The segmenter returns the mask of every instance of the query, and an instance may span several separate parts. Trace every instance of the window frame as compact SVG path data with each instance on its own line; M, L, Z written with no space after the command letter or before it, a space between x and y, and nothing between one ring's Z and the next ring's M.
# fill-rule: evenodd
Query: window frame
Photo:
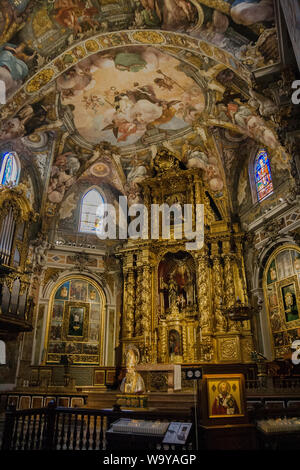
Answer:
M96 230L95 232L89 231L90 232L81 230L81 226L83 213L83 202L87 195L92 191L96 191L102 199L104 205L107 203L106 198L103 192L98 186L91 186L82 194L79 200L79 211L77 229L79 234L94 235L96 235Z
M7 186L12 184L13 186L17 186L19 183L21 171L21 167L20 160L16 152L12 151L6 151L2 156L0 171L0 186ZM3 184L2 182L6 168L7 162L10 155L13 157L13 162L14 160L17 169L16 172L16 177L15 182L10 181L10 182Z
M252 197L253 204L260 204L267 200L271 196L275 193L274 181L273 180L271 161L270 153L268 151L265 147L256 147L252 154L249 162L248 173ZM259 196L257 188L256 173L257 158L260 152L266 152L268 158L272 187L272 191L266 196L262 199L259 199Z

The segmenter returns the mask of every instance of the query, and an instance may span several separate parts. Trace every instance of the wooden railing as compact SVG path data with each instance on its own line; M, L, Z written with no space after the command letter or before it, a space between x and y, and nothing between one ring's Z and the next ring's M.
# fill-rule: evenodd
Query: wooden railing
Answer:
M109 410L99 410L71 408L57 408L51 402L47 408L37 409L21 410L9 409L6 414L2 443L2 450L108 450L106 438L106 431L112 423L122 417L134 419L140 419L174 421L191 421L193 417L183 413L172 414L165 412L154 413L148 411L142 412L126 411L116 412Z
M277 376L273 377L265 377L264 380L256 379L250 380L246 379L245 384L246 382L246 388L247 392L256 391L262 391L268 389L269 393L271 390L275 393L278 393L279 390L281 394L282 393L299 392L300 395L300 377L296 376L293 377Z
M255 380L246 380L246 390L250 390L248 391L260 389L262 388L261 382L257 379L253 379Z
M291 390L295 389L296 390L300 390L300 377L273 377L273 387L276 389L287 389Z

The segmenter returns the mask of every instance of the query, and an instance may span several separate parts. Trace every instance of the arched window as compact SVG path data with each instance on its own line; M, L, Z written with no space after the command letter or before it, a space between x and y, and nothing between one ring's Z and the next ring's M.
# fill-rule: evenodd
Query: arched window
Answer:
M83 197L81 201L80 216L79 228L79 232L88 233L95 233L100 228L101 224L101 220L104 214L104 198L97 189L90 189Z
M0 177L0 184L3 185L9 185L7 184L17 185L19 181L20 171L20 163L17 154L14 152L8 152L3 155L1 164Z
M260 202L273 193L273 187L271 171L269 158L266 150L260 150L257 154L255 159L254 170L255 182L258 200Z

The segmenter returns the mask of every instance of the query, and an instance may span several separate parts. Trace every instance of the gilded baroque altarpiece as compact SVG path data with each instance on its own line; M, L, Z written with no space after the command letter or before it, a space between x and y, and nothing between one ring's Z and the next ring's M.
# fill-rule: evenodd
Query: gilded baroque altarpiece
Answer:
M128 343L134 343L139 347L143 363L230 363L251 362L250 354L253 349L250 321L239 322L227 321L223 311L232 307L238 297L243 302L248 304L242 249L242 235L237 224L231 224L226 193L218 199L213 199L201 176L201 170L197 169L184 170L180 168L179 161L167 151L161 150L153 162L156 176L143 181L144 200L150 214L150 205L167 203L192 204L194 224L196 204L204 204L204 244L202 249L187 251L185 239L174 239L174 224L171 228L171 239L143 240L131 240L117 253L123 263L124 292L123 303L123 331L122 336L123 354Z

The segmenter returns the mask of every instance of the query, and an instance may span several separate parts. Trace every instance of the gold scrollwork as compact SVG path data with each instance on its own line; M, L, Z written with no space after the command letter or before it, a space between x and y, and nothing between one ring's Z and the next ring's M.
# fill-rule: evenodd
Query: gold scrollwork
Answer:
M38 91L44 86L51 81L55 73L53 69L51 68L47 68L49 69L44 69L42 70L29 81L26 86L26 92L30 94L31 94Z
M132 34L132 38L136 41L145 44L160 44L164 43L164 36L161 34L155 31L137 31L133 33Z

